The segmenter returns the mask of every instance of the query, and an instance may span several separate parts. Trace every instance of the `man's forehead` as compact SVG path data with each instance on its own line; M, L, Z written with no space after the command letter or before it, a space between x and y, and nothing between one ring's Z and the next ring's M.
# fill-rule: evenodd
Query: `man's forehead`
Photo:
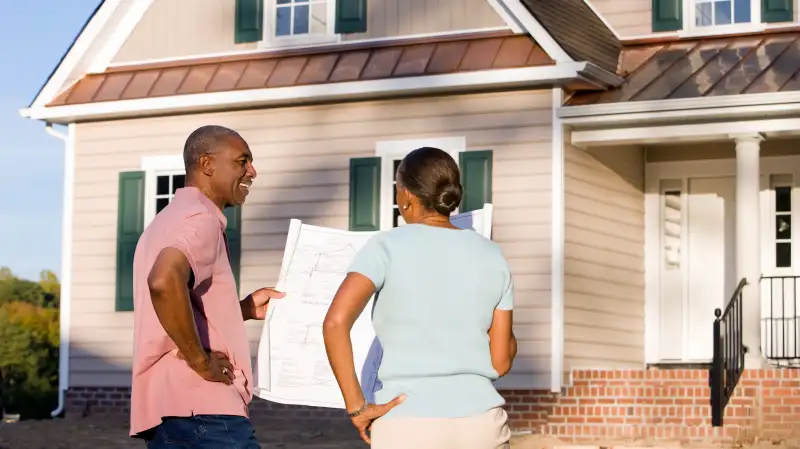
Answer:
M237 136L228 136L217 146L224 151L235 154L235 157L239 157L243 155L252 158L252 154L250 150L249 146L246 141L242 138Z

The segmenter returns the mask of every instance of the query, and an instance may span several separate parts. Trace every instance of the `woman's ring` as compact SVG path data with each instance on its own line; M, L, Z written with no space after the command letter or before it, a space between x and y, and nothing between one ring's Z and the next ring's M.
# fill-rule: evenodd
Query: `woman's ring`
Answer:
M225 376L226 374L227 376L228 372L227 368L223 367L222 372Z

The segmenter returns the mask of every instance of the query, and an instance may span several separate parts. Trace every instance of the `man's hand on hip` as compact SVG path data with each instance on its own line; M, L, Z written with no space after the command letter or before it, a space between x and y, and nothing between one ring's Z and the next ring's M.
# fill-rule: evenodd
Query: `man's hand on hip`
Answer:
M224 353L216 351L212 351L207 353L206 361L194 364L188 362L182 353L178 351L178 357L183 360L199 375L208 381L215 382L221 382L230 385L235 377L232 365Z
M275 298L279 299L284 297L285 293L277 291L273 288L262 288L255 291L240 302L243 319L246 320L252 319L259 320L265 320L269 302L271 298Z

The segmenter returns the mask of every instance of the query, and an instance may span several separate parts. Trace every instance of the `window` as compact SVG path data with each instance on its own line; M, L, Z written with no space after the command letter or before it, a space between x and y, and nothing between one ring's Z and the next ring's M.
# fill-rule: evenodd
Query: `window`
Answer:
M772 175L772 182L774 225L773 234L774 235L775 263L775 268L792 268L792 182L791 175Z
M155 212L156 214L166 207L172 199L176 190L183 187L185 182L185 175L181 173L182 174L164 174L156 175L156 179Z
M396 202L396 173L400 163L405 155L417 148L428 146L439 148L448 152L459 164L459 153L466 149L465 137L448 137L446 138L416 139L395 141L382 141L376 143L376 155L381 157L381 167L380 216L380 229L384 230L404 225L399 208Z
M665 270L679 270L681 265L682 215L681 190L666 190L663 195L663 207L662 218L664 262Z
M144 224L146 228L159 211L163 210L172 200L176 190L184 186L185 180L184 162L181 155L171 155L167 156L156 156L142 158L142 169L145 173Z
M272 7L266 9L266 32L269 33L268 44L276 45L298 45L313 42L338 42L338 36L334 33L335 10L332 0L269 0L268 5L271 1Z
M693 13L694 11L694 26L699 28L704 27L728 25L735 24L750 23L752 19L753 0L692 0L694 3Z

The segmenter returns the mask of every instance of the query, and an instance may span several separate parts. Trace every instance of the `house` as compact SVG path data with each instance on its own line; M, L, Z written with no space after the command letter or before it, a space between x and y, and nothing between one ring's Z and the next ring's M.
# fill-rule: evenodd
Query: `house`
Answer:
M184 180L180 156L184 138L199 125L220 124L239 130L252 147L259 176L244 207L227 210L235 273L242 293L275 283L290 218L329 227L377 230L397 225L391 185L396 160L422 143L449 150L460 163L468 193L460 212L491 202L494 206L493 239L503 246L516 282L515 330L520 350L511 372L496 383L506 397L513 428L546 433L569 441L628 438L693 441L788 437L800 429L800 374L789 368L800 359L800 313L796 308L800 237L790 226L800 207L795 185L800 177L800 28L795 0L103 0L23 116L48 123L46 129L65 142L61 386L59 413L126 413L128 404L132 332L131 261L136 238ZM255 399L253 415L286 416L287 408ZM335 410L301 410L302 416L340 416ZM260 332L259 322L248 324L254 354ZM712 414L724 409L724 426L712 426Z

